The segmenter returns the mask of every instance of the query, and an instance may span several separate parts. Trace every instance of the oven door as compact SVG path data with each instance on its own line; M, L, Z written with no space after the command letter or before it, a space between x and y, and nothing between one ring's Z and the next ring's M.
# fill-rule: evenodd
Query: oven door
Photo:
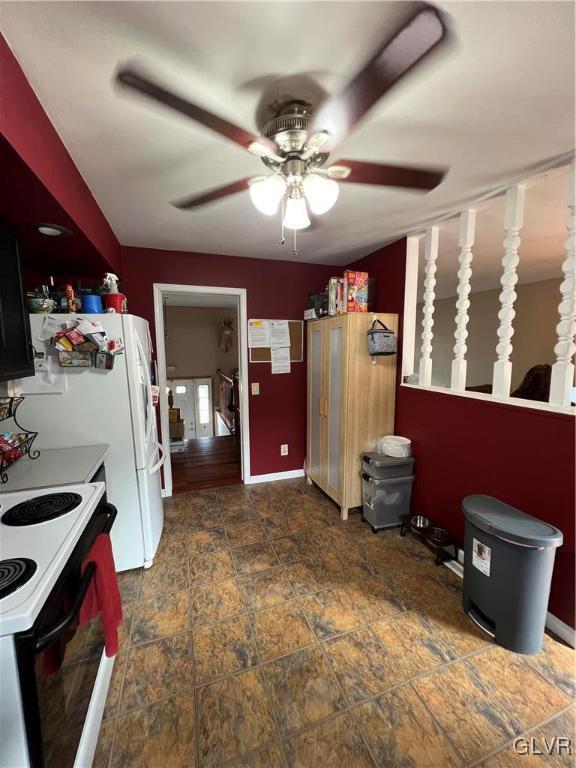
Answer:
M82 564L94 541L99 534L110 530L116 511L112 505L100 504L87 526L31 631L17 636L16 643L30 765L34 768L72 768L77 754L104 650L104 637L102 623L99 616L82 627L77 626L79 611L95 571L95 566L91 564L81 573Z

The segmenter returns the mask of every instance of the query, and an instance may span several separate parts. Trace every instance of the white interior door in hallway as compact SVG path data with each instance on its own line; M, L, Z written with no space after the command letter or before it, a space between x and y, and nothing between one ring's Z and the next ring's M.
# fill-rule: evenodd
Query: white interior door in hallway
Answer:
M184 439L191 439L213 436L212 382L211 378L198 378L196 379L177 379L170 382L173 395L174 408L179 408L181 417L184 421Z

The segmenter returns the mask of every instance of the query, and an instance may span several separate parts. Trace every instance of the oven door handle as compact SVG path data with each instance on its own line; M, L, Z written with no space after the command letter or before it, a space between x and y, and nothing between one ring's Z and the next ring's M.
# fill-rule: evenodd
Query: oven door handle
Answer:
M53 625L43 634L36 640L35 647L36 654L42 652L56 640L75 620L79 612L91 582L96 570L96 564L90 563L83 574L78 591L71 607L64 617L60 621Z
M108 518L103 531L104 534L109 534L111 530L117 515L117 510L115 506L111 504L106 502L102 506L105 510L108 516Z

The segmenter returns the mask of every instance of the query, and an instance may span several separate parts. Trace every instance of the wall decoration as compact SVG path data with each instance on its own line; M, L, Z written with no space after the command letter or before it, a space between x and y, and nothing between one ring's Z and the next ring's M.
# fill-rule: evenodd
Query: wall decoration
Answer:
M221 351L227 352L231 351L233 345L234 319L232 318L222 318L219 322L219 347Z

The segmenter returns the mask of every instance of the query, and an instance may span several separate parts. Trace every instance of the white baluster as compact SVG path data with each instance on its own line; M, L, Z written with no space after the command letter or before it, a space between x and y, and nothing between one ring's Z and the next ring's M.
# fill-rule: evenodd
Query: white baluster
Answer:
M436 262L438 254L439 231L438 227L432 227L426 231L425 240L425 277L424 282L422 332L421 356L419 370L419 384L430 387L432 374L432 358L431 360L433 334L432 329L434 322L433 318L436 280Z
M514 332L513 325L513 320L515 316L514 304L517 297L515 290L518 278L516 270L519 262L520 230L523 224L525 192L524 186L517 186L508 190L506 197L505 220L504 224L506 236L503 242L505 253L502 260L503 272L501 279L500 308L498 315L500 323L497 333L499 341L496 347L498 358L494 365L493 380L493 395L501 397L509 397L511 384L512 364L509 359L513 349L511 341Z
M466 378L467 362L465 358L467 350L466 341L468 334L467 327L469 320L468 310L470 306L469 295L471 290L472 262L473 257L472 248L474 243L476 214L476 210L470 209L462 212L460 217L459 238L460 253L459 258L458 282L456 307L457 311L455 322L456 322L454 353L451 372L451 389L456 390L464 390L466 385Z
M563 406L569 406L571 401L571 389L574 385L574 364L572 360L576 351L575 339L576 313L576 227L575 223L576 201L576 161L572 161L569 178L569 195L568 199L569 217L567 226L568 232L568 237L565 244L566 255L562 267L564 278L560 287L561 299L558 310L560 317L560 321L556 328L558 341L554 349L556 356L556 361L552 368L550 395L550 403Z

